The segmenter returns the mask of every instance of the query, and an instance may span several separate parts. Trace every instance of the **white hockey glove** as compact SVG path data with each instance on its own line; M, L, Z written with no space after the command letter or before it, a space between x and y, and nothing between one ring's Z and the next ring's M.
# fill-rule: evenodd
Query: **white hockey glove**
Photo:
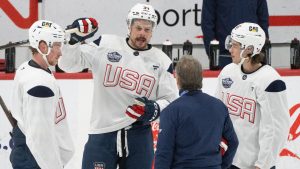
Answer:
M137 120L137 121L150 122L154 121L155 120L159 117L160 113L160 108L158 104L154 101L153 100L149 100L145 97L140 97L142 98L136 98L135 100L136 102L137 103L127 107L126 114L130 117Z
M72 29L77 29L75 32L71 33L69 43L71 45L73 45L79 42L82 42L87 39L91 37L97 32L98 28L98 22L93 18L78 18L80 19L76 19L72 24L72 25L67 26L66 31L67 32Z

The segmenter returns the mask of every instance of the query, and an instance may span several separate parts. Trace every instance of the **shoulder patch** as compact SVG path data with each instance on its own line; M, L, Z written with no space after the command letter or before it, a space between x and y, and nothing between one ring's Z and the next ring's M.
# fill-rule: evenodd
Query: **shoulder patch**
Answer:
M228 77L229 78L226 78L222 79L222 86L225 88L230 88L233 83L232 79Z
M267 87L265 91L268 92L280 92L286 90L286 87L285 82L284 82L281 80L276 80L274 81Z
M93 43L97 45L98 47L100 45L101 37L101 35L99 38L93 41Z
M121 55L117 52L108 52L107 55L107 59L111 62L119 62L122 57L122 55Z
M54 92L49 88L45 86L36 86L27 91L28 94L35 97L43 98L52 97L54 96Z

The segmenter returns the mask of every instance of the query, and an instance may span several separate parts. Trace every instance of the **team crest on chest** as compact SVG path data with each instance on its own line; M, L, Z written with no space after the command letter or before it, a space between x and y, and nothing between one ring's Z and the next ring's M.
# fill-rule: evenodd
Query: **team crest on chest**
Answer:
M232 79L230 78L226 78L222 79L222 86L225 88L230 88L233 83Z
M110 62L119 62L122 57L118 52L109 52L108 54L107 52L107 57Z

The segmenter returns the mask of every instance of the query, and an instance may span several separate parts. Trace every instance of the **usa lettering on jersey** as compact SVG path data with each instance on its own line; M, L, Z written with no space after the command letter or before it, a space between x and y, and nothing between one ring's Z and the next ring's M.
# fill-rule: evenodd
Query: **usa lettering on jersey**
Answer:
M222 93L223 96L222 97L223 102L225 103L228 108L230 114L236 116L238 116L243 119L247 120L251 123L253 123L255 122L256 110L256 101L252 99L246 97L242 97L234 94L228 93Z
M138 72L131 70L127 69L123 69L123 68L118 66L114 68L111 64L107 64L103 84L106 87L114 87L118 86L124 89L131 91L135 91L139 95L143 95L149 98L151 94L156 81L154 77L145 74L141 74L141 76Z

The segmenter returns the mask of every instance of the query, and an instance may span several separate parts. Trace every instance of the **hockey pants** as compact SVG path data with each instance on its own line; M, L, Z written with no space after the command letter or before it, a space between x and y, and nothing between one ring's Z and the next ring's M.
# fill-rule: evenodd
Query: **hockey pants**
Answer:
M154 155L153 143L153 139L152 134L151 125L134 125L134 123L130 129L124 129L117 131L108 133L98 134L90 134L87 142L84 149L82 165L82 169L93 169L97 168L110 169L115 169L119 166L119 169L151 169ZM122 133L119 136L122 136L118 138L118 133ZM121 145L121 149L117 148ZM118 151L121 150L122 152Z
M12 137L13 142L14 146L13 147L10 155L10 159L13 169L40 169L35 159L26 144L26 140L25 136L19 128L17 126L13 128Z

